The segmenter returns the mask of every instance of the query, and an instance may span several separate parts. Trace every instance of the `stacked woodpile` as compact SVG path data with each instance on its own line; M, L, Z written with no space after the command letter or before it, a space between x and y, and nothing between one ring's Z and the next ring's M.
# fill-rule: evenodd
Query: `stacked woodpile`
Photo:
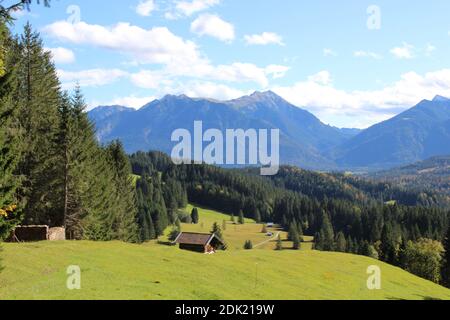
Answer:
M50 228L48 232L48 240L51 241L62 241L66 240L66 233L65 228L61 227L57 227L53 228Z

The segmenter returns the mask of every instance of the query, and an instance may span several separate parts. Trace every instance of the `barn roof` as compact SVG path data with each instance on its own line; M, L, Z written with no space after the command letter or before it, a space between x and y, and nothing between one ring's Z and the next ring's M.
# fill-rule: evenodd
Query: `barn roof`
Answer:
M219 242L223 243L224 242L220 239L214 234L191 233L188 232L181 232L175 240L174 243L182 244L199 245L206 245L210 243L215 237Z

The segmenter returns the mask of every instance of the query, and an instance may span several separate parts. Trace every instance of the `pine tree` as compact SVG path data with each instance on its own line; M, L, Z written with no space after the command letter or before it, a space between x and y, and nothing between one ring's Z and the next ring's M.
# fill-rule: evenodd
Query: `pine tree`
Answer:
M354 242L351 236L349 236L347 240L347 245L346 252L349 253L353 253L354 251Z
M227 249L227 245L226 245L224 237L222 233L222 231L218 223L216 221L213 225L211 232L211 233L216 235L218 238L224 242L225 243L218 248L218 249L222 250L226 250Z
M253 244L251 240L247 240L244 245L244 249L247 250L252 250L253 248Z
M238 219L238 223L242 225L243 224L245 224L245 220L243 211L241 210L240 209Z
M134 188L131 176L131 168L128 157L125 153L122 145L118 140L110 144L107 148L108 158L113 174L113 179L116 202L114 207L111 208L115 214L113 225L114 239L129 242L138 242L138 237L137 226L135 222L136 216L135 197Z
M294 241L299 239L299 236L296 224L295 223L291 223L289 228L288 235L288 240L290 241Z
M347 248L347 242L345 236L342 232L339 232L336 238L336 251L339 252L346 252Z
M224 241L222 231L220 227L216 221L213 225L211 232L213 234L214 234L223 241Z
M314 250L321 251L323 250L323 241L322 234L319 232L315 234L314 239Z
M297 225L297 228L300 239L301 238L305 235L304 234L302 224L300 221Z
M293 233L294 232L291 236L292 236L293 248L295 250L300 250L301 247L300 238L298 234L296 229L293 229Z
M261 222L261 215L259 209L256 209L254 215L254 219L257 223Z
M176 229L178 228L173 228L169 234L168 239L168 240L172 242L176 240L176 239L180 233L180 230Z
M395 244L393 237L393 231L390 223L386 223L384 227L383 228L381 239L381 252L380 256L382 261L392 264L394 264L397 260Z
M333 227L326 212L324 212L322 216L321 238L321 239L323 243L323 251L333 251L334 249L334 234Z
M0 210L5 210L7 207L19 205L15 195L16 191L20 184L20 179L15 173L16 168L21 152L19 138L21 133L17 121L16 105L12 95L15 75L14 69L11 65L11 51L9 47L12 40L11 39L6 25L0 19L0 115ZM10 232L20 221L20 217L15 212L13 217L11 212L7 218L0 214L0 241L9 236Z
M445 252L444 252L442 268L441 270L443 284L447 287L450 288L450 227L449 227L443 241L443 245Z
M18 167L18 174L22 175L25 180L18 192L25 205L25 218L28 223L45 224L52 226L62 226L64 222L63 211L61 199L63 198L61 191L58 187L61 177L58 173L62 171L58 159L58 149L57 140L60 127L58 109L61 101L60 84L49 52L44 50L43 44L38 33L32 31L31 25L27 24L15 48L15 67L17 72L14 96L18 104L18 119L23 130L22 141L24 145L24 152Z
M198 224L199 222L199 213L197 208L193 208L191 214L192 223L194 224Z

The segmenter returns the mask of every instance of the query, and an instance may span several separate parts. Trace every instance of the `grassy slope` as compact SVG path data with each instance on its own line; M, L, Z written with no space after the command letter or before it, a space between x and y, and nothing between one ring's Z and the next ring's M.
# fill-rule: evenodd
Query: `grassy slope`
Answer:
M85 242L43 242L30 244L5 244L3 253L5 269L0 273L0 299L271 299L450 299L450 291L393 267L365 257L342 254L305 251L298 252L289 250L278 252L270 250L235 251L221 252L215 255L205 255L182 251L175 247L166 247L155 244L133 245L116 242L103 243ZM366 287L366 268L374 264L381 266L383 290L370 292ZM82 289L78 291L66 290L66 267L73 264L78 265L82 268ZM256 272L259 279L255 288Z
M310 251L310 244L305 244L302 251L285 250L280 252L272 250L274 243L270 243L257 250L246 251L241 249L244 241L251 238L255 244L268 239L261 232L261 226L249 220L242 226L234 226L229 222L225 234L230 250L213 255L205 255L183 251L175 247L162 246L153 242L143 245L133 245L116 242L101 243L89 242L47 242L23 244L4 244L3 261L5 268L0 274L0 299L284 299L450 299L450 291L399 269L365 257L335 253ZM205 209L200 209L200 225L182 225L184 231L208 232L213 222L229 221L229 216ZM82 270L82 290L70 292L66 287L66 270L69 265L79 265ZM366 271L369 265L379 265L382 270L382 291L369 291L366 286L367 278ZM291 243L285 242L284 247L289 248Z
M251 239L253 246L271 239L271 238L262 233L263 226L250 219L245 219L246 223L243 225L234 224L232 223L229 215L223 214L216 211L198 207L200 219L199 224L196 225L182 224L182 231L189 232L195 232L206 233L212 230L212 226L216 221L222 229L222 227L224 220L226 223L226 229L223 234L229 250L238 250L243 248L244 242ZM275 241L270 241L270 242L257 248L258 249L268 249L270 250L275 248ZM302 248L306 250L310 250L312 245L310 241L312 241L312 237L305 237L305 241L309 243L304 243ZM279 231L277 228L269 228L268 231L272 232L276 235ZM190 214L194 206L190 205L184 210ZM285 248L292 247L292 243L284 241ZM287 239L287 232L281 232L282 239Z

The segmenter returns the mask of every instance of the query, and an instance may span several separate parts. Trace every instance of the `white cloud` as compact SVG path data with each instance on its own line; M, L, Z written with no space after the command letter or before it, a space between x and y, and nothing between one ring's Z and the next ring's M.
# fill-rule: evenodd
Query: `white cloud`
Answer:
M235 36L235 32L234 27L232 24L221 19L219 16L211 14L202 14L195 20L191 24L191 32L201 36L207 35L218 39L225 42L230 42L234 40Z
M72 88L77 82L82 86L101 86L112 83L120 79L128 76L128 73L122 70L118 69L89 69L91 70L73 71L57 70L58 76L63 85L63 88Z
M133 84L141 88L150 89L157 89L164 85L166 86L171 85L172 81L169 79L170 75L166 75L160 71L142 70L138 72L131 75L130 78Z
M414 53L415 49L414 46L411 45L405 42L404 42L401 47L396 47L390 50L390 51L393 55L399 59L410 59L414 58L415 54Z
M429 57L430 56L434 53L433 52L437 50L437 49L434 45L430 44L427 44L426 48L425 49L425 55Z
M58 48L45 48L45 50L50 51L52 55L53 61L57 64L69 64L75 62L75 55L73 51L69 49L61 47L56 47Z
M265 68L265 72L267 75L271 75L273 79L276 79L283 78L285 75L290 69L291 68L286 66L280 65L270 65Z
M335 56L334 57L338 55L334 50L328 48L324 48L323 51L323 56L327 57L331 56Z
M282 46L284 46L283 40L281 36L275 33L271 32L264 32L261 34L249 35L245 35L244 39L245 39L246 43L250 45L263 45L276 44Z
M175 7L165 15L167 19L176 19L185 16L189 17L196 13L206 10L220 3L220 0L194 0L190 1L175 1Z
M203 81L210 80L221 81L235 83L243 83L252 82L265 89L269 84L269 77L276 79L284 77L290 67L279 65L272 65L262 68L250 63L244 63L236 62L228 65L220 65L214 66L210 64L198 65L194 65L189 68L183 70L179 69L174 70L170 68L159 70L142 70L130 76L132 83L139 87L149 89L156 89L162 86L170 87L177 78L181 77L198 79Z
M91 25L83 22L72 24L62 21L50 25L44 28L44 32L61 41L79 45L89 45L93 47L110 50L127 56L134 60L126 64L136 67L144 64L157 65L152 71L143 69L139 72L129 75L132 82L136 85L143 88L154 89L161 85L168 86L174 81L181 77L205 81L246 82L253 82L264 88L269 85L269 77L274 79L283 77L289 68L285 66L273 64L261 67L251 63L237 62L229 64L215 65L203 54L199 50L194 42L185 40L171 33L167 28L157 27L147 30L124 22L111 27L106 27L99 25ZM98 85L98 81L90 81L84 80L83 84Z
M141 0L139 4L137 5L136 9L136 13L139 15L147 17L151 15L153 11L157 10L156 9L156 5L154 1L155 0Z
M227 85L210 82L200 81L194 81L185 83L176 88L172 89L170 93L177 94L185 94L190 97L195 98L206 98L210 99L221 100L221 101L235 99L247 94L246 92L227 86Z
M365 57L374 59L379 60L383 58L382 55L373 52L360 50L361 51L355 51L354 54L355 57Z
M181 63L188 64L197 63L201 58L196 45L191 41L186 41L170 32L166 27L155 27L148 30L125 23L119 23L111 27L107 27L99 25L93 25L82 22L73 24L65 21L58 21L43 28L43 32L61 41L68 42L80 45L86 44L127 54L141 63Z
M291 86L273 88L274 91L295 105L305 107L324 121L332 122L339 117L345 125L363 128L387 119L415 105L423 99L431 99L437 95L450 97L450 69L444 69L422 75L412 72L403 74L399 80L379 90L367 91L346 91L335 88L328 71L323 71L315 75L310 76L306 81L299 82Z
M103 105L117 105L124 106L136 109L138 109L151 102L155 100L157 98L154 96L138 97L134 95L130 95L132 96L114 98L112 101Z

